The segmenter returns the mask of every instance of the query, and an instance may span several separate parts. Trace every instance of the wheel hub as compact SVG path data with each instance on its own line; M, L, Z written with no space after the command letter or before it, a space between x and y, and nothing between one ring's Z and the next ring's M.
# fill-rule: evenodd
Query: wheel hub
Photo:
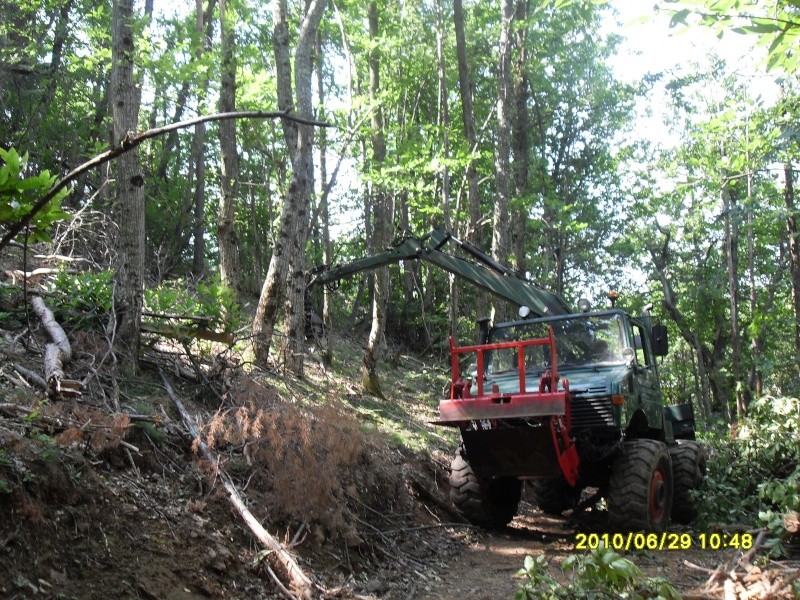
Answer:
M660 521L664 515L666 500L666 483L663 471L659 469L653 473L650 484L649 503L649 508L651 517L654 523Z

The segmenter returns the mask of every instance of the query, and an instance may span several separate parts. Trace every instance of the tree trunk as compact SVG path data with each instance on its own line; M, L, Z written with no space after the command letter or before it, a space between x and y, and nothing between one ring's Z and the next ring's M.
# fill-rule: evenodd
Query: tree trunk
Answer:
M785 189L784 198L787 215L786 219L789 256L792 301L794 317L794 338L795 364L800 372L800 241L797 222L797 211L794 192L794 172L792 164L788 162L784 166Z
M510 184L509 180L510 160L510 118L509 111L511 100L511 26L513 18L513 0L501 0L501 23L499 45L497 111L497 137L495 163L495 183L496 187L493 216L492 258L503 264L507 264L510 252L510 225L509 208ZM493 301L492 319L495 323L505 321L509 313L506 303L501 301Z
M676 297L666 270L670 260L669 255L669 248L670 236L666 235L660 248L648 247L656 277L662 286L663 294L663 305L678 327L682 336L694 351L697 359L696 365L700 381L701 393L699 400L705 418L710 419L712 412L709 391L710 381L707 372L706 364L711 361L712 356L704 347L699 337L687 323L683 315L679 310Z
M526 64L528 58L527 49L527 26L518 27L515 38L517 53L514 70L514 105L512 142L513 160L514 196L516 200L512 208L511 241L513 261L512 266L518 273L524 274L527 268L526 245L528 216L526 212L527 202L522 201L528 191L530 137L529 133L528 96L529 83ZM528 19L530 0L517 0L515 19L517 23L525 23Z
M204 123L199 123L195 128L191 153L194 166L195 176L193 211L193 251L192 272L196 278L201 278L205 273L205 168L205 152L206 128ZM196 0L196 25L198 33L203 36L196 53L197 60L201 60L210 43L212 16L215 0L209 0L207 11L203 12L202 4L203 0ZM206 97L210 79L204 75L198 94L198 104Z
M330 234L330 214L328 196L325 190L328 178L326 157L328 149L326 130L323 128L319 133L319 178L322 190L320 197L320 222L323 264L330 265L333 260L332 244ZM322 37L319 31L317 37L317 78L318 102L320 107L324 107L326 103L322 55ZM330 332L333 326L332 317L332 291L329 286L323 286L323 309L322 320L326 332ZM330 366L333 361L332 345L329 341L325 345L323 351L323 363ZM328 339L326 334L324 339Z
M239 160L237 146L237 129L235 120L231 119L219 122L219 135L221 159L220 196L217 215L217 227L220 273L222 283L232 290L238 298L240 291L240 273L235 220L236 205L239 191ZM232 13L227 0L220 0L221 52L222 56L221 75L221 86L219 98L219 112L231 112L235 110L236 79L236 63L235 52L236 48L235 27Z
M116 165L116 221L121 224L117 246L117 262L114 283L114 305L113 314L114 346L122 373L133 374L138 370L138 357L144 284L145 226L145 208L144 177L140 162L138 148L120 155ZM133 0L116 0L113 7L112 28L112 62L110 96L114 141L118 142L137 129L140 101L139 91L134 79L135 36L133 28Z
M451 211L450 190L450 174L447 162L450 158L450 120L448 104L449 103L445 59L443 48L444 26L444 17L440 16L436 34L437 38L437 54L439 91L438 98L439 107L438 114L439 127L443 132L443 150L444 164L441 175L441 200L446 230L454 231L454 218ZM449 307L448 326L450 336L456 337L459 314L459 300L457 279L451 272L448 276Z
M382 397L382 392L376 368L379 352L383 341L389 292L389 276L388 267L383 267L375 270L373 277L372 319L370 332L362 366L362 383L366 391L374 395ZM386 154L384 133L383 110L378 100L380 92L380 58L377 41L379 36L377 5L374 0L368 4L369 35L372 42L369 58L370 88L370 99L375 105L371 122L373 169L381 170ZM375 183L372 188L373 196L372 202L373 216L372 247L377 250L385 247L388 243L388 230L389 216L387 208L386 193L381 183Z
M305 246L308 235L310 200L313 172L313 131L310 125L288 123L284 119L284 134L292 160L292 177L281 212L279 229L266 279L260 297L253 326L254 346L257 361L263 364L267 361L282 289L287 289L284 311L285 332L282 352L286 367L300 377L303 372L305 334L305 283L304 272ZM312 51L317 28L325 8L326 0L311 0L301 24L294 60L296 97L295 107L298 116L312 118ZM278 76L278 88L279 106L283 111L292 105L291 61L289 55L286 0L278 0L274 7L275 34L273 40Z
M266 278L263 284L253 323L253 342L256 361L264 366L267 362L276 319L289 266L286 254L292 217L289 196L294 190L291 185L281 209L279 230L274 244ZM273 6L273 48L276 62L278 110L289 110L293 103L293 92L287 16L287 4L285 0L277 0ZM284 121L282 124L287 147L291 158L296 150L296 132L294 123Z
M464 137L471 153L476 149L477 141L474 120L473 99L470 81L466 47L464 17L462 0L453 0L453 18L454 22L459 80L459 89L462 107L462 114L464 129ZM474 159L470 159L466 168L468 217L464 233L465 240L479 247L483 247L483 241L480 236L479 225L481 218L481 211L477 172ZM476 313L479 317L486 315L487 294L479 290L475 295L475 307Z
M745 383L742 372L742 341L739 324L739 214L739 208L736 195L725 182L721 192L725 216L725 231L727 262L728 287L730 307L731 358L731 366L736 402L736 412L737 418L741 418L747 407L747 399L745 389Z

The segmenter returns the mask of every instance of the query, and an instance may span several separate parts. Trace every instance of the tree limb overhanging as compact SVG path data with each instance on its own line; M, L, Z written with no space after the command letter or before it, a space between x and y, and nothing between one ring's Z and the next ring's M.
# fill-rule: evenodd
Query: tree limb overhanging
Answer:
M129 131L121 141L114 147L98 155L74 169L53 185L49 191L35 202L30 212L10 227L0 242L0 252L4 249L57 194L80 175L117 157L135 148L146 140L180 129L187 128L201 123L243 118L258 119L279 118L303 124L319 127L333 127L333 125L325 122L300 117L293 115L288 111L239 111L206 115L151 129L138 133Z

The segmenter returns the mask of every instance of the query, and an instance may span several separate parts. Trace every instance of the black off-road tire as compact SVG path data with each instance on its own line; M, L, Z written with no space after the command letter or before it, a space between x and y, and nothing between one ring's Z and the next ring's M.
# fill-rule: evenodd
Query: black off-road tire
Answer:
M563 477L559 478L535 480L529 482L535 502L541 511L548 515L555 516L561 516L564 511L573 507L579 496L579 491L571 487Z
M669 452L666 444L654 440L640 439L626 441L620 454L613 463L608 485L607 500L610 527L614 530L637 531L641 530L658 532L665 531L669 523L673 497L673 471Z
M707 466L707 454L702 445L698 442L682 440L669 448L672 463L674 484L673 503L671 517L673 521L682 524L689 524L697 518L697 508L691 497L691 491L701 489L705 477Z
M518 478L504 477L492 479L479 479L473 471L469 463L463 455L463 450L459 450L452 461L449 481L451 486L450 498L454 505L466 520L475 525L489 529L499 529L505 527L516 515L521 495L522 483Z

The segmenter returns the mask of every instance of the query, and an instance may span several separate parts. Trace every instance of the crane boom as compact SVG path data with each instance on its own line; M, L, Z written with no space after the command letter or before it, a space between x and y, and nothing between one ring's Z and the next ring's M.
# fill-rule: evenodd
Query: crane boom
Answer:
M532 316L537 317L567 314L572 312L559 296L539 287L493 259L471 244L459 240L446 231L437 229L422 238L408 237L395 246L383 252L356 260L344 265L328 268L323 265L312 270L309 286L332 283L342 278L359 272L371 270L405 260L422 260L435 265L509 302L530 308ZM452 242L472 257L475 263L439 250L448 242Z

